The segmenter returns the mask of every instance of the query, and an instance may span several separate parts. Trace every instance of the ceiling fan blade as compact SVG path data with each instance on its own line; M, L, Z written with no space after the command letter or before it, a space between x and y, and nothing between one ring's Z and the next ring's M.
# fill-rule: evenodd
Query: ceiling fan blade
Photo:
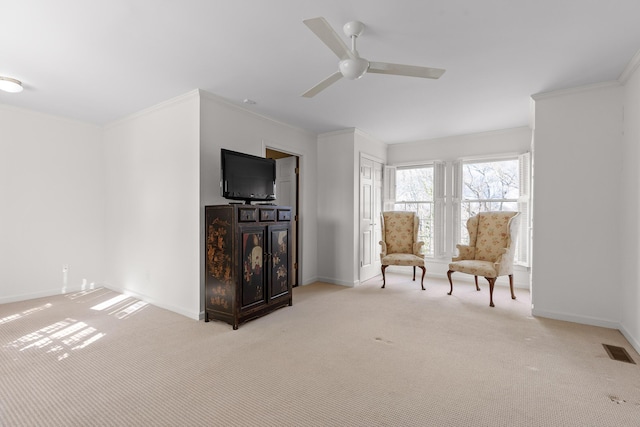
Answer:
M323 17L314 18L302 21L312 32L342 60L349 58L355 58L355 56L340 37Z
M303 97L310 98L314 96L331 85L339 80L342 76L341 72L337 71L301 95Z
M444 69L425 67L379 62L370 62L368 72L373 73L388 74L436 79L440 78L445 71Z

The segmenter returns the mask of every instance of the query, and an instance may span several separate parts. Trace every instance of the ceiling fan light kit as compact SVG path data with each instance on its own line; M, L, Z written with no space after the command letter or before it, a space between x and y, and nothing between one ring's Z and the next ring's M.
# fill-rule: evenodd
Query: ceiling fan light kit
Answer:
M18 80L8 77L0 76L0 90L11 93L20 93L23 89L22 83Z
M345 24L343 28L345 35L351 39L351 50L323 17L310 19L302 22L328 47L337 55L340 60L338 66L339 70L301 95L304 97L311 98L343 77L352 80L359 79L368 72L375 73L437 79L444 73L444 69L378 62L371 62L359 56L356 47L356 39L364 32L365 25L358 21L352 21Z
M352 80L358 79L362 77L367 71L369 67L369 62L362 58L356 58L354 59L348 58L339 62L339 69L342 75L346 78Z

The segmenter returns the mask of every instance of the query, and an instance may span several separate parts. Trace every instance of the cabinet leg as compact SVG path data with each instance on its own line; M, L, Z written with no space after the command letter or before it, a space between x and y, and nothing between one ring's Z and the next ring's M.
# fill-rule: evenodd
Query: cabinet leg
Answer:
M207 312L205 310L204 317L204 322L209 322L209 317Z

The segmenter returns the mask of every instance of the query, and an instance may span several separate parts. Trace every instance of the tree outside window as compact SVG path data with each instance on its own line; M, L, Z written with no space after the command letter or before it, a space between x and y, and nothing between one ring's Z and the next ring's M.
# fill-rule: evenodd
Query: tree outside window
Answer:
M418 241L424 241L422 252L428 256L433 256L434 250L434 241L433 237L434 223L434 171L432 166L420 166L422 167L404 168L398 168L396 171L396 201L393 209L400 211L411 211L416 212L420 220L420 225L418 235Z
M518 211L519 185L519 163L518 158L495 161L481 162L464 162L462 166L462 189L460 234L462 243L468 243L469 239L466 223L469 218L480 212L493 211Z
M516 260L524 265L528 262L528 241L527 237L528 205L528 181L519 182L527 179L529 164L527 153L517 156L487 160L457 161L448 163L436 162L430 164L395 168L395 196L393 210L415 211L420 219L420 225L418 239L424 242L423 253L426 257L443 258L451 256L457 243L468 244L469 238L466 226L467 220L480 212L493 211L521 211L521 227L516 247ZM450 177L453 184L448 188L449 194L445 193L445 184Z

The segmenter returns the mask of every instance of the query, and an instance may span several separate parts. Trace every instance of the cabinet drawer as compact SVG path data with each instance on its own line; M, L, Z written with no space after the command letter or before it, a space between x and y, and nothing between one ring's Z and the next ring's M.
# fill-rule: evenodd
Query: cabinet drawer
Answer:
M291 211L289 210L278 210L278 221L291 221Z
M255 208L241 208L237 211L239 212L239 216L238 221L241 222L256 222L258 218L257 217L257 209Z
M260 221L264 222L267 221L275 221L276 216L276 212L275 209L260 209Z

